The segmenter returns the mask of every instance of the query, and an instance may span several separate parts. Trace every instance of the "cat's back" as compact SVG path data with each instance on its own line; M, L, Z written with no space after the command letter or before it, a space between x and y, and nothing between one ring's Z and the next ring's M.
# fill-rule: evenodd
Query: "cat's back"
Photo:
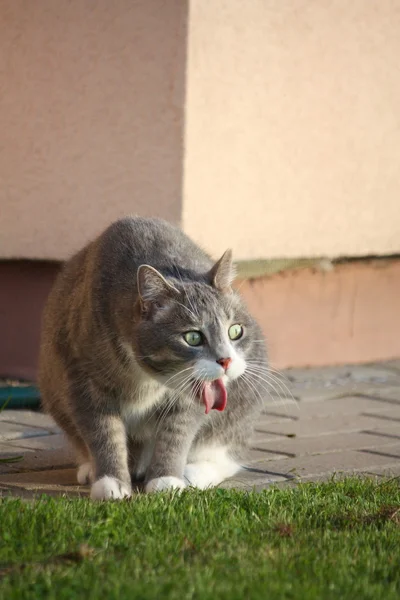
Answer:
M42 320L42 339L54 338L54 331L60 329L60 324L71 320L72 315L78 332L82 327L82 322L88 322L95 306L102 300L101 304L107 304L108 299L117 297L125 291L136 294L136 275L138 267L142 264L149 264L166 276L170 275L188 280L201 279L213 264L209 256L200 248L179 228L161 219L138 217L125 217L114 222L97 237L69 259L64 265L56 279L47 301Z
M179 228L161 219L137 217L126 217L114 222L94 240L88 244L66 262L58 276L48 298L43 316L42 340L54 339L62 324L77 337L86 330L85 323L89 323L94 313L105 309L110 310L124 294L131 294L131 299L137 292L136 272L141 263L151 265L163 274L190 280L202 279L213 264L208 255L201 249Z
M115 222L107 228L100 238L99 243L98 263L108 271L112 269L114 274L128 271L132 274L142 264L151 265L165 275L177 275L177 269L184 278L190 272L193 276L205 273L213 264L209 256L179 228L161 219L156 218L126 217Z
M104 277L117 280L128 275L133 278L140 264L149 264L166 275L177 275L176 268L183 277L185 273L204 274L213 264L209 256L198 246L178 227L158 218L131 217L117 220L104 230L96 239L89 243L66 262L58 276L49 299L51 305L57 297L67 298L71 291L75 297L78 292L88 288L90 284Z

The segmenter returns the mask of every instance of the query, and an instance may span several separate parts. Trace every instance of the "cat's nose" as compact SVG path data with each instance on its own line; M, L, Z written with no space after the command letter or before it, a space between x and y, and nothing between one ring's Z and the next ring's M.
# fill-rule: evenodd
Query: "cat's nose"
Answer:
M217 359L217 361L216 362L222 366L225 371L227 371L228 368L232 361L232 359L230 358L220 358L222 359Z

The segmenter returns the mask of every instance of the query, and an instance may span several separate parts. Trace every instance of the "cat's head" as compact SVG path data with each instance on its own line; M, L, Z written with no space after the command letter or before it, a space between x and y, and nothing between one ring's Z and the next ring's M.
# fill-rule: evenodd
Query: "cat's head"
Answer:
M140 365L152 376L179 395L203 402L207 414L212 408L224 410L227 400L227 384L243 375L246 369L246 358L253 344L256 325L231 287L234 276L231 251L227 251L208 273L194 281L186 278L164 278L156 269L144 264L138 269L138 302L136 314L134 337L135 354Z

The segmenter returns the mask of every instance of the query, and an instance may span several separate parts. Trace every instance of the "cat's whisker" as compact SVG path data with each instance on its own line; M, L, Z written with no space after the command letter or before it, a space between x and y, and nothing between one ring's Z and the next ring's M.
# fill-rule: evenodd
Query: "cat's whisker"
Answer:
M192 371L194 367L189 367L185 369L176 373L166 381L171 382L175 377L182 376L183 373L188 371L188 370ZM160 405L157 405L151 413L145 423L147 424L160 409ZM179 382L178 384L178 388L191 378L191 374L188 374L190 375L184 377L183 382ZM168 398L167 402L167 406L169 409L169 405L171 397L172 396L173 398L175 394L175 390L173 390L171 394ZM164 406L161 410L161 414L163 414L166 409ZM156 424L158 420L159 419L157 419Z
M251 363L258 365L272 373L273 373L280 377L284 380L287 380L287 377L284 372L275 368L270 365L266 366L265 362L261 361L258 359L249 359L248 362Z
M260 382L253 374L246 372L243 376L246 382L251 384L252 388L255 388L257 397L260 397L260 402L263 408L266 408L267 406L271 406L271 402L268 402L266 398L262 397L261 393L259 389L260 387L267 395L267 397L271 399L273 406L281 406L279 400L282 400L278 393L278 399L272 393L272 391L277 391L271 385L265 386L265 384ZM252 376L255 380L253 382Z
M283 406L288 413L287 404L289 399L289 403L294 405L299 409L298 403L293 399L282 396L280 392L274 387L274 383L264 377L257 372L247 369L247 371L251 376L257 380L259 384L266 390L271 389L276 393L280 401L279 406ZM271 398L275 399L273 404L278 405L276 399L269 391Z
M243 286L247 281L246 279L243 279L239 285L235 289L236 293L237 293L241 290Z
M248 376L246 378L246 374L244 374L240 376L243 382L247 385L250 390L251 393L254 394L257 400L261 405L262 406L264 406L264 400L260 392L254 384L253 384Z
M189 313L192 318L195 322L198 321L198 316L197 318L193 311L188 308L188 307L181 303L177 301L176 300L176 304L179 306L180 306Z
M196 396L197 396L201 388L202 383L202 377L204 376L205 372L204 370L201 370L199 375L199 379L195 382L194 386L192 386L191 393L189 397L190 402L190 406L192 406L196 400Z
M273 375L264 369L247 365L247 370L257 374L269 385L270 385L277 393L279 389L279 397L282 399L288 399L292 402L297 404L296 400L290 390L284 385Z
M235 291L232 291L231 294L231 298L230 303L227 309L227 310L228 315L231 311L233 306L233 304L235 300Z
M193 367L187 367L186 369L182 369L182 370L175 373L164 383L164 387L168 383L169 383L176 377L182 376L183 373L188 371L193 370ZM145 422L145 425L147 425L158 411L160 410L160 406L157 404L150 414Z
M277 402L276 398L272 392L277 396L280 401L284 401L285 398L281 395L280 391L276 388L273 381L269 380L265 381L261 378L259 374L248 367L246 368L246 374L251 376L259 381L259 385L265 390L275 403Z
M178 372L173 375L163 383L164 386L168 386L166 385L171 382L174 378L182 375L182 373L186 372L189 370L194 370L194 366L190 366Z
M264 373L279 385L282 391L288 395L290 399L296 402L292 392L289 387L284 380L285 376L282 374L266 366L258 361L247 360L247 364L252 368L258 368L260 372Z
M297 402L291 392L278 380L265 371L248 367L248 370L253 370L253 372L257 372L261 377L263 377L268 384L272 386L275 391L279 391L279 396L283 399L287 399L295 403Z
M166 405L162 409L159 417L156 422L157 431L173 406L182 396L186 390L186 389L190 387L192 378L190 373L190 375L186 376L183 381L179 383L177 389L173 390L167 401Z
M198 319L198 315L196 315L196 310L191 301L188 294L184 284L180 273L178 269L176 268L179 278L181 282L184 293L186 297L187 301L191 308L191 310L187 309L190 312L192 312L193 317L196 321ZM184 305L180 305L186 308Z

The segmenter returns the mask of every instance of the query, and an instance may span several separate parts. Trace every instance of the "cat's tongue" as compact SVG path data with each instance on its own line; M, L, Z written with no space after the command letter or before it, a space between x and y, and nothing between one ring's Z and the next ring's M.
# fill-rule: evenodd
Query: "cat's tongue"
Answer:
M213 381L207 382L203 382L202 387L200 391L201 398L206 408L205 413L208 414L211 409L215 409L219 411L223 411L225 409L227 401L227 394L225 386L221 378Z

